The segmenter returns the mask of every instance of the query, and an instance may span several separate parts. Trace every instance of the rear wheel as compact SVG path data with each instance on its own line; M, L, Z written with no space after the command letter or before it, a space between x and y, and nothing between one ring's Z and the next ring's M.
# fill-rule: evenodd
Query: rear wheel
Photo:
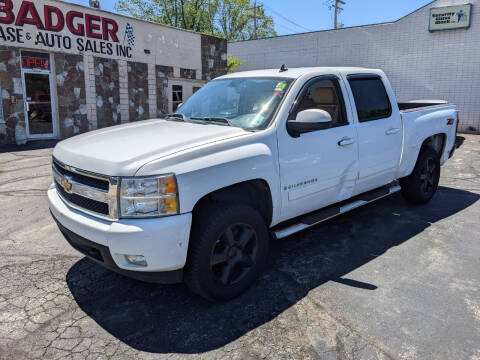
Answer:
M227 300L238 296L251 286L263 268L267 258L269 237L265 222L261 215L254 209L246 205L218 203L205 206L194 220L185 277L186 282L190 289L201 296L211 300Z
M411 175L400 180L400 182L402 189L402 194L409 202L417 204L423 204L428 202L434 195L438 187L440 176L440 165L438 153L430 147L424 147L421 150L415 167Z

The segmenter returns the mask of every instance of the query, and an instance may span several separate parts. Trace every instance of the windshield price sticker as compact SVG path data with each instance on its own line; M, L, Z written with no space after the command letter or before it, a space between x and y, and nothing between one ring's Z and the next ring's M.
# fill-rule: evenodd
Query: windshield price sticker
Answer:
M279 82L276 86L274 90L274 95L280 95L284 92L287 85L285 82Z

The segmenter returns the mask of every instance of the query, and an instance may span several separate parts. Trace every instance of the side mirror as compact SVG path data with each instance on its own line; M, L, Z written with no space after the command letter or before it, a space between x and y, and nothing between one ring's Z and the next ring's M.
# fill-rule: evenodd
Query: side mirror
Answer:
M299 137L303 133L310 132L318 130L325 129L329 127L332 120L331 116L327 111L319 109L308 109L302 111L298 113L296 119L287 121L287 129L290 134L294 137Z

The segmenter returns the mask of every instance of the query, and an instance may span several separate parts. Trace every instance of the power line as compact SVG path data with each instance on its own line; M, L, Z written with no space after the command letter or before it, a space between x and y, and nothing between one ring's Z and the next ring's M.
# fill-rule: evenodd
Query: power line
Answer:
M266 5L262 5L270 11L286 21L287 21L292 24L307 31L314 31L310 29L298 24L287 18L270 7Z
M275 26L278 26L288 30L289 31L293 33L298 33L298 30L293 29L283 24L281 24L277 22L276 21Z

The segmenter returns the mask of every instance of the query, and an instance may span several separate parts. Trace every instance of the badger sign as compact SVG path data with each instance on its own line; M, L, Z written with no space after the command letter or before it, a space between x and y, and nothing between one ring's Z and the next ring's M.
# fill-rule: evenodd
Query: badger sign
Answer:
M132 58L132 42L120 43L119 28L117 21L111 18L94 14L73 10L63 11L58 7L46 4L40 4L28 1L0 0L0 40L6 43L11 42L19 44L31 44L36 47L51 48L58 50L70 50L75 49L79 52L83 52L128 58ZM132 33L133 29L129 23L130 28L127 33Z

